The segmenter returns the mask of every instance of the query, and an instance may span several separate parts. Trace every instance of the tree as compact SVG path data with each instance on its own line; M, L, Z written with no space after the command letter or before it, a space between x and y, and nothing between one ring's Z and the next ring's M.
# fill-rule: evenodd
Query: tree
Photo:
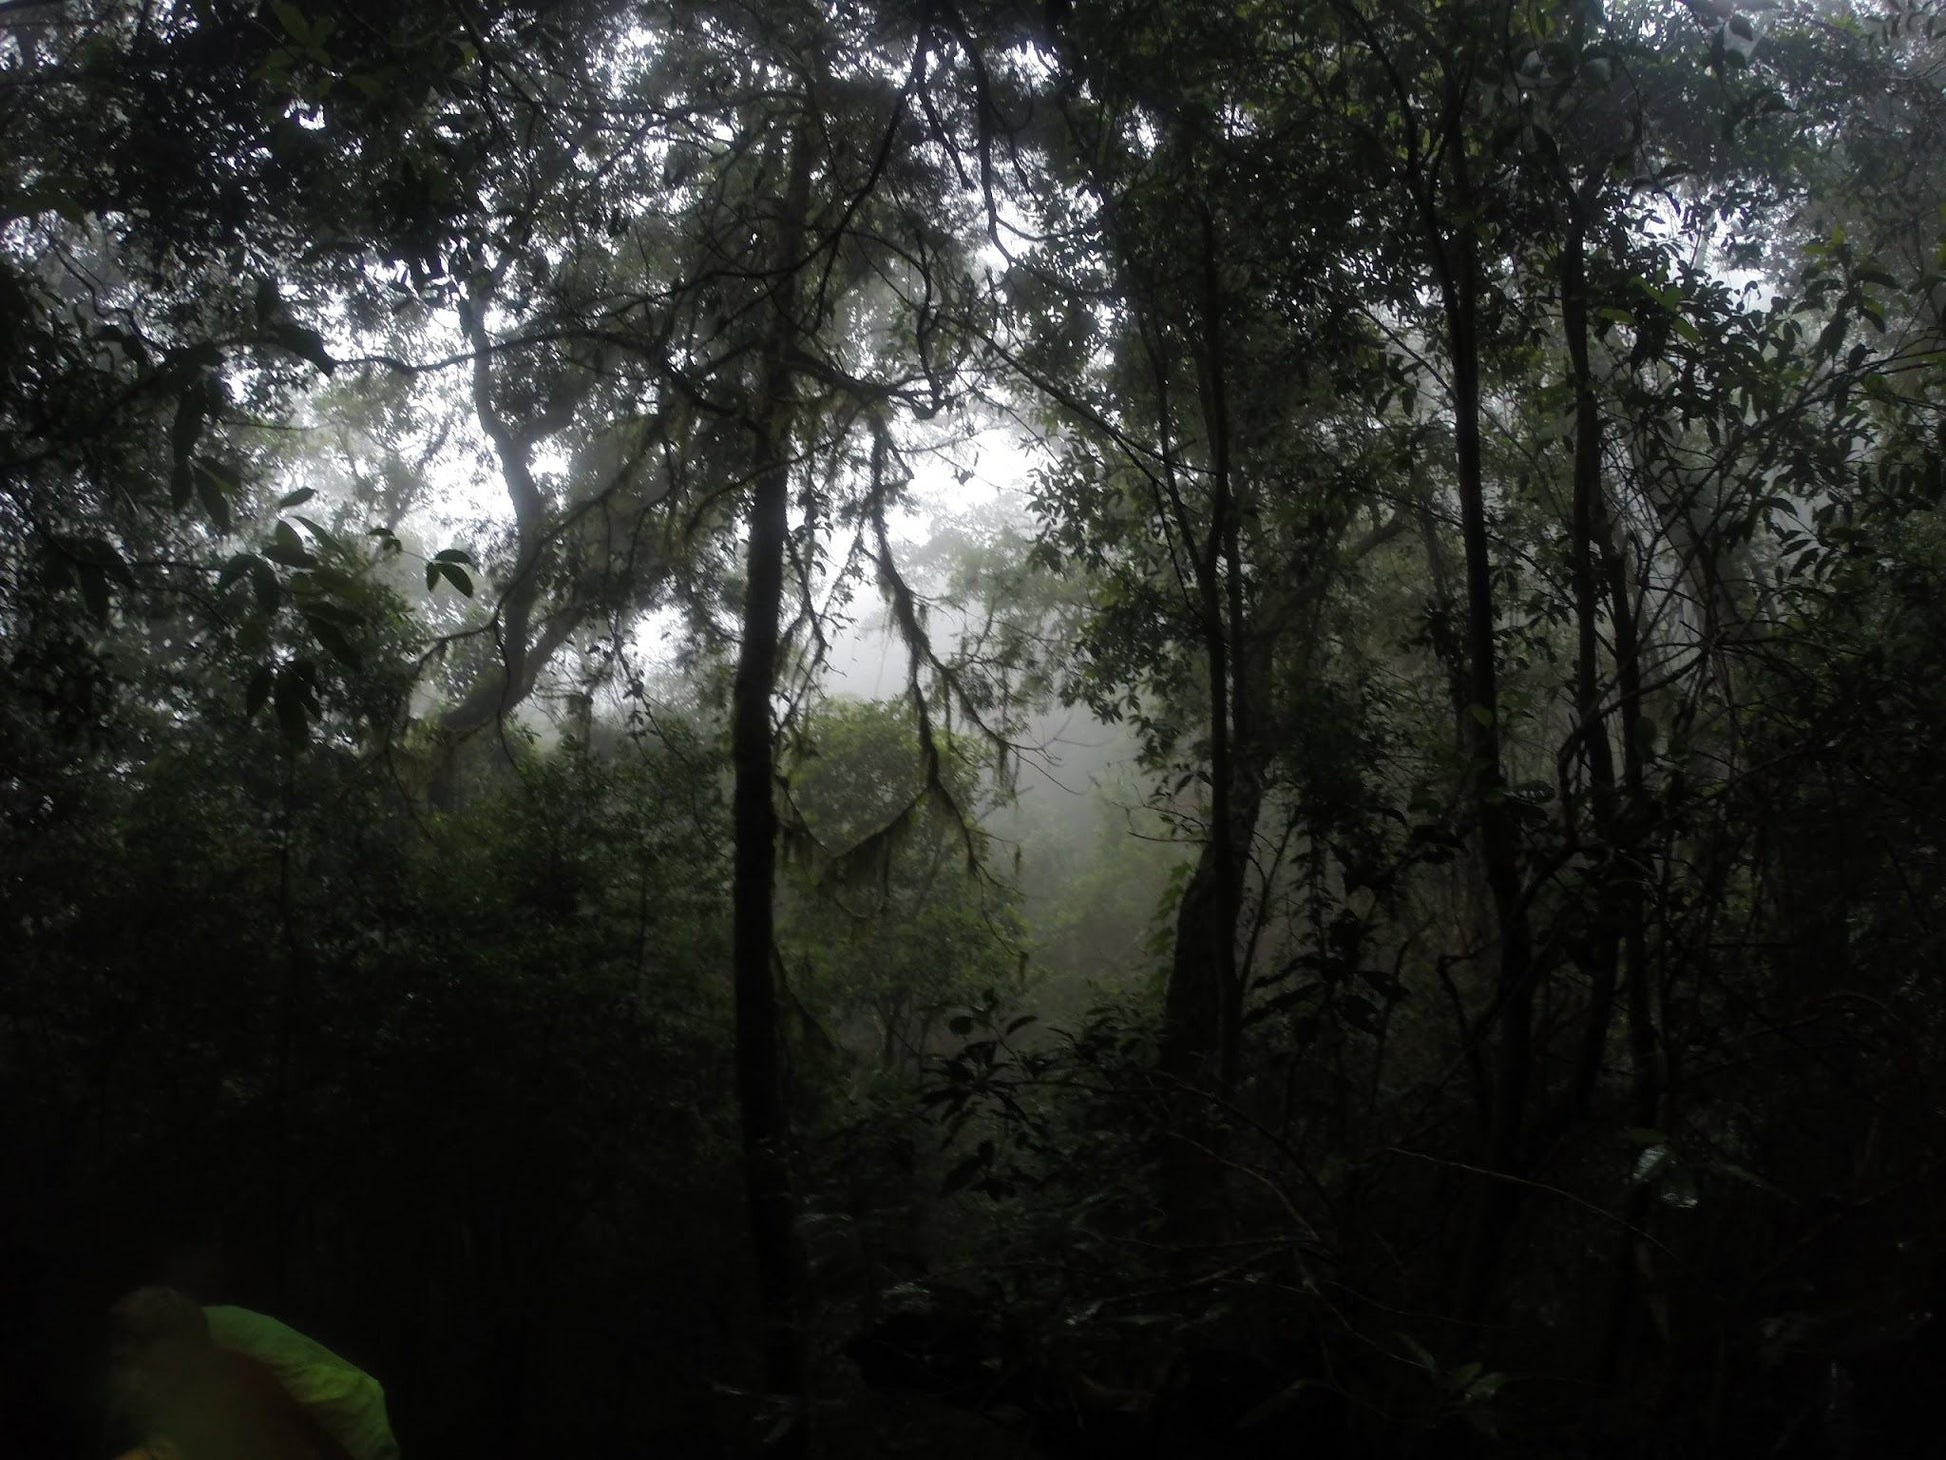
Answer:
M931 1034L947 1012L992 990L1018 987L1023 957L1009 895L984 865L989 857L984 834L969 835L965 822L981 804L984 769L964 739L944 741L942 774L951 799L943 804L927 787L913 711L906 704L833 700L808 723L791 756L784 855L800 868L786 914L785 967L798 971L797 997L833 1012L841 1032L862 1013L870 1022L871 1043L864 1051L882 1072L916 1072L930 1053Z
M530 1449L550 1413L598 1448L728 1378L732 1428L803 1450L813 1413L871 1428L871 1407L825 1369L843 1326L955 1313L905 1367L1109 1448L1116 1406L1199 1420L1185 1446L1344 1442L1366 1454L1448 1449L1462 1426L1534 1454L1880 1442L1916 1412L1942 1200L1928 1111L1943 1009L1920 970L1938 955L1939 258L1933 32L1923 10L1321 0L1301 6L517 5L0 6L0 887L17 975L0 992L9 1166L56 1195L0 1204L9 1262L79 1347L96 1271L152 1265L208 1218L259 1288L383 1342L427 1444ZM1060 863L1031 804L990 820L1050 698L1091 709L1142 748L1141 820L1096 803L1096 830L1174 829ZM1038 436L1030 534L986 531L949 580L900 544L897 514L929 458L959 470L996 419ZM908 656L904 692L878 707L820 698L819 672L870 579ZM1020 925L1055 907L1099 1007L1022 974ZM806 1053L819 1022L897 1071L862 1092ZM460 544L438 518L457 476L483 484ZM1015 836L1021 901L987 864Z
M1037 500L1051 550L1109 576L1071 692L1111 716L1138 715L1159 763L1188 748L1179 793L1207 762L1208 814L1199 863L1181 896L1163 1036L1162 1068L1175 1079L1235 1082L1248 969L1237 962L1250 866L1275 734L1277 662L1306 656L1305 638L1346 534L1371 500L1358 495L1387 452L1352 405L1377 382L1358 357L1372 348L1356 308L1354 240L1295 220L1289 201L1331 192L1321 151L1295 152L1289 139L1326 121L1313 99L1279 87L1276 28L1267 17L1151 14L1135 31L1105 16L1071 16L1056 52L1066 70L1054 85L1064 129L1049 141L1051 178L1078 186L1078 196L1041 195L1043 244L1016 264L1018 366L1073 441ZM1107 368L1090 369L1089 353L1107 351ZM1353 558L1394 529L1380 525ZM1174 653L1151 658L1158 634Z

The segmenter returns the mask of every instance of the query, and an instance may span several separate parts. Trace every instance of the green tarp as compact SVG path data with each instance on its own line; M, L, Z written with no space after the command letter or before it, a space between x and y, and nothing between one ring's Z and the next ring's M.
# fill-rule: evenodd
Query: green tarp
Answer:
M327 1348L277 1320L246 1309L220 1305L205 1308L213 1341L220 1347L247 1355L271 1369L289 1394L308 1409L340 1443L353 1460L398 1460L399 1450L387 1417L383 1388L374 1378Z

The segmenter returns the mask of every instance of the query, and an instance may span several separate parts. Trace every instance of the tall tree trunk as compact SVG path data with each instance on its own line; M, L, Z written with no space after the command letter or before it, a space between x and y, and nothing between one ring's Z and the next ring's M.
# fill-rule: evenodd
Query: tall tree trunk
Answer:
M1209 1080L1220 1087L1234 1076L1241 1002L1236 953L1238 901L1230 883L1235 867L1246 860L1261 811L1261 790L1255 776L1242 777L1226 797L1221 821L1212 813L1211 825L1177 910L1175 938L1166 992L1159 1064L1164 1074L1187 1083Z
M1617 985L1621 938L1616 902L1629 894L1617 872L1616 774L1603 698L1599 628L1603 594L1597 555L1608 551L1608 516L1602 487L1600 416L1590 368L1588 304L1585 271L1586 204L1598 173L1582 191L1569 190L1570 222L1560 261L1563 325L1575 405L1572 513L1572 571L1577 630L1575 743L1584 755L1589 775L1591 823L1594 837L1607 851L1608 861L1582 960L1591 982L1590 1003L1568 1099L1569 1112L1583 1118L1589 1113L1605 1056ZM1570 838L1579 836L1572 806L1564 806Z
M1198 625L1204 650L1210 738L1210 819L1197 862L1179 905L1158 1059L1159 1072L1173 1084L1167 1144L1162 1157L1163 1195L1171 1236L1187 1245L1208 1239L1222 1227L1226 1210L1222 1124L1199 1091L1227 1092L1235 1086L1240 1058L1244 991L1238 953L1242 882L1262 804L1245 651L1255 660L1265 647L1249 639L1241 571L1240 520L1231 471L1223 303L1215 217L1205 205L1201 212L1203 291L1198 375L1200 410L1210 452L1210 499L1206 532L1193 548ZM1187 542L1188 516L1171 488ZM1169 409L1165 392L1161 406L1166 434Z
M746 1189L762 1329L763 1378L770 1394L794 1401L803 1395L799 1276L793 1239L793 1200L787 1160L788 1116L782 1072L774 966L775 758L772 700L778 672L791 461L796 409L792 357L799 328L797 274L803 255L810 196L810 148L801 130L792 142L788 181L776 233L772 283L773 320L749 423L754 436L754 478L750 495L747 581L740 648L732 693L733 831L733 982L735 1001L735 1059ZM803 1446L802 1416L788 1431L794 1448Z
M1665 1118L1660 1046L1649 966L1644 886L1649 870L1643 863L1643 846L1649 815L1642 708L1644 690L1635 597L1617 534L1610 531L1603 544L1604 566L1614 629L1622 752L1622 794L1616 817L1614 852L1620 886L1618 917L1626 979L1626 1010L1631 1072L1630 1118L1641 1129L1661 1128ZM1630 1191L1624 1213L1623 1236L1617 1256L1602 1370L1613 1375L1623 1358L1639 1271L1647 1271L1647 1252L1636 1233L1643 1231L1653 1215L1649 1186L1640 1183Z
M495 286L491 275L476 277L459 307L461 326L472 351L471 388L476 417L498 460L515 522L516 557L496 613L498 662L482 671L462 699L438 719L439 736L429 788L431 806L444 812L458 809L465 741L511 714L531 693L541 673L577 627L579 612L566 607L534 624L550 528L547 498L532 473L532 456L538 445L567 427L582 391L567 394L536 418L516 423L496 403L491 366L493 343L486 321Z
M1256 699L1250 666L1267 648L1248 622L1241 548L1241 504L1233 477L1226 367L1226 311L1214 218L1206 205L1202 217L1206 326L1208 345L1204 411L1212 442L1214 546L1222 564L1228 681L1229 742L1225 777L1230 804L1222 824L1225 834L1218 887L1227 929L1219 953L1218 1076L1223 1089L1234 1087L1239 1071L1246 971L1238 961L1238 927L1242 913L1244 872L1249 865L1261 799L1261 760L1257 754ZM1267 662L1260 677L1268 681Z
M1200 364L1201 408L1211 452L1211 500L1207 534L1197 553L1198 616L1206 662L1210 747L1211 812L1208 833L1178 912L1176 939L1165 1003L1160 1062L1163 1073L1184 1082L1212 1079L1219 1088L1233 1083L1240 1051L1242 992L1236 950L1242 867L1246 864L1259 810L1255 776L1239 776L1238 742L1246 735L1247 692L1230 664L1245 635L1238 528L1230 468L1222 304L1214 218L1205 207L1201 217L1204 271L1203 357Z
M1474 804L1483 867L1494 910L1499 947L1491 1114L1482 1164L1487 1172L1477 1190L1461 1272L1461 1313L1476 1316L1485 1305L1520 1189L1516 1181L1533 1067L1532 1034L1535 993L1529 934L1520 883L1518 836L1505 795L1501 745L1490 549L1486 524L1478 304L1482 286L1475 221L1476 209L1464 137L1465 85L1456 75L1448 81L1443 156L1451 176L1452 221L1441 218L1438 174L1422 178L1420 203L1442 301L1452 368L1456 470L1464 554L1468 708L1466 745L1470 796Z

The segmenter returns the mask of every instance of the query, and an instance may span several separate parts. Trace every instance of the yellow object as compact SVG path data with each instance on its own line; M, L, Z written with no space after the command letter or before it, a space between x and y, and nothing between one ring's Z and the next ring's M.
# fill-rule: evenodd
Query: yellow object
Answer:
M244 1355L268 1367L291 1397L304 1406L355 1460L399 1460L399 1448L389 1424L382 1386L371 1376L307 1336L270 1317L239 1307L220 1305L204 1308L215 1345Z

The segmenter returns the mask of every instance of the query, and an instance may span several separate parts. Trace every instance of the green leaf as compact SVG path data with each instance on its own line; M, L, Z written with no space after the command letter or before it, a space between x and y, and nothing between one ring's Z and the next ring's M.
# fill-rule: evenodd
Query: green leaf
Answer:
M344 627L355 628L364 624L363 616L351 606L314 596L304 607L304 613L328 619ZM359 586L356 579L332 569L321 567L311 571L306 578L306 586L314 589L345 594L355 593Z
M1681 1210L1694 1209L1699 1203L1699 1196L1693 1179L1684 1165L1674 1162L1666 1169L1659 1195L1660 1199L1665 1205Z
M315 489L308 487L304 487L291 492L280 498L277 504L277 509L281 511L303 504L313 499L316 495Z
M214 463L199 461L194 464L193 472L196 495L218 531L229 532L232 521L229 496L236 484L232 475Z
M342 546L334 535L313 519L299 515L293 519L299 523L321 544L336 551L342 551Z
M80 558L96 567L108 578L124 587L133 587L134 579L119 550L105 538L98 536L80 538L74 545L74 551Z
M299 664L292 664L278 671L273 692L273 707L283 738L293 745L302 747L309 739L310 725L309 686L299 672Z
M1492 711L1484 705L1473 704L1468 706L1468 714L1477 724L1484 728L1491 728L1495 722L1495 717Z
M1463 1397L1465 1402L1473 1404L1485 1404L1491 1402L1506 1382L1508 1377L1504 1372L1485 1372L1467 1386Z
M287 522L279 521L273 532L272 542L264 549L264 556L275 562L294 568L307 568L313 565L315 559L304 546L296 531Z
M476 566L468 553L460 549L448 548L435 554L432 561L443 563L449 562L456 563L469 568Z
M254 667L247 685L245 698L246 718L253 718L272 694L274 679L273 670L267 664L260 664Z
M1656 1144L1644 1148L1638 1156L1631 1173L1630 1185L1641 1186L1654 1179L1668 1167L1674 1159L1673 1149L1665 1144Z
M473 593L472 581L465 571L453 562L435 559L426 564L426 583L429 591L433 590L443 575L462 596L470 598Z
M283 587L270 563L259 558L254 561L251 570L252 583L260 613L266 621L275 614L282 598Z
M117 549L103 537L91 536L59 544L59 562L66 567L67 575L79 590L90 616L99 622L107 622L111 606L110 582L126 587L133 586L133 577Z
M186 470L202 434L207 416L207 398L200 378L191 381L180 397L171 430L171 448L174 461L179 471Z
M1402 1344L1422 1368L1436 1372L1439 1366L1436 1359L1429 1349L1415 1337L1408 1333L1400 1332L1397 1336Z
M270 334L276 343L313 365L328 377L335 371L336 362L326 350L323 336L316 330L289 322L278 322L271 327Z
M240 553L231 557L220 571L216 585L218 593L224 592L247 575L253 574L261 560L251 553Z
M286 0L271 0L270 8L287 34L302 45L310 42L310 27L303 13Z
M219 531L227 533L232 527L232 515L229 495L232 484L211 469L207 463L197 462L193 470L193 474L196 496L213 524Z
M107 578L99 565L86 561L78 561L74 566L75 577L89 614L98 622L105 623L109 617L110 601Z
M362 661L361 655L340 624L318 614L306 612L306 622L313 635L332 657L348 667L355 669L359 667Z

